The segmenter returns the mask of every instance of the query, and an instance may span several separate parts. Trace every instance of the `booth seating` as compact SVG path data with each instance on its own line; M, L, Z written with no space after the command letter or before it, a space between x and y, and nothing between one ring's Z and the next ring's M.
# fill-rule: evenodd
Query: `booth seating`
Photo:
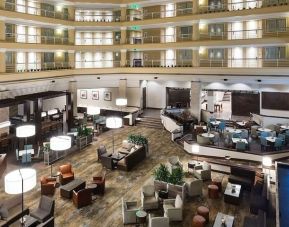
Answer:
M117 168L121 170L129 171L139 163L145 159L146 157L146 151L144 146L141 146L137 148L131 148L135 150L131 150L130 153L117 163Z
M240 167L235 166L231 166L231 171L230 175L228 179L229 182L235 184L239 184L246 190L250 191L255 179L255 171L248 169Z

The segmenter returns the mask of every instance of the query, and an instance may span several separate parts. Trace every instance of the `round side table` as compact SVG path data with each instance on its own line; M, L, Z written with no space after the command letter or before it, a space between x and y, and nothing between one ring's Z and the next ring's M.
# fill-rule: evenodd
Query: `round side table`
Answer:
M139 210L136 212L137 222L137 223L142 225L146 224L146 222L147 212L143 210Z
M97 186L97 184L96 184L90 183L92 184L87 184L86 188L90 189L91 192L94 196L96 194Z

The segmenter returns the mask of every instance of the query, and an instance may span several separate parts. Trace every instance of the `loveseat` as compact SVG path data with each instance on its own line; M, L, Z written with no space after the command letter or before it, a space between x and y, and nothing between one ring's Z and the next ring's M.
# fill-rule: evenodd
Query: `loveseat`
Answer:
M245 168L242 167L232 166L230 175L228 179L229 182L235 184L239 184L241 185L243 189L250 191L253 185L255 178L255 171Z
M121 160L117 163L117 168L121 170L129 171L139 163L139 162L143 161L146 157L146 152L144 146L139 146L141 147L133 147L127 155Z

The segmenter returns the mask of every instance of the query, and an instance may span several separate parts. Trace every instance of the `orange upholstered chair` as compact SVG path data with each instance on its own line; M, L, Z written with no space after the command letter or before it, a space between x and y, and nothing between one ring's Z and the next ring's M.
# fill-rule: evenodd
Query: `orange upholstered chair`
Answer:
M72 181L73 179L74 181L74 171L73 173L71 164L66 164L59 167L60 174L59 179L61 185L67 184L68 183Z
M42 176L40 180L41 186L41 194L44 195L53 195L55 191L55 188L57 183L56 178L54 178L43 176L43 178Z

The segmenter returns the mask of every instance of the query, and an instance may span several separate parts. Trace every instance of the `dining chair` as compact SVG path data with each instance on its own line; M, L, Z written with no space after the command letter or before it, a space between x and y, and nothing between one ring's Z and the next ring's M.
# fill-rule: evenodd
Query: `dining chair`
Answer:
M242 139L248 139L249 134L247 129L242 129L241 136Z
M22 155L22 164L31 163L31 159L32 161L31 157L31 153L26 153L28 154L25 153L23 154Z
M266 132L264 131L260 133L260 137L269 137L270 136L270 132Z
M246 143L242 141L237 141L236 146L236 150L239 151L245 151L246 149Z
M224 132L226 125L227 124L223 121L222 123L221 121L218 128L220 132Z
M283 143L281 139L280 138L276 138L274 145L275 150L281 150L283 146Z
M286 143L286 135L284 134L278 134L278 139L279 137L282 141L282 144L285 145Z
M241 135L237 133L233 133L235 134L232 134L232 138L241 138Z
M267 150L270 146L270 144L269 146L265 137L260 136L261 148L262 152L263 150L267 151Z

